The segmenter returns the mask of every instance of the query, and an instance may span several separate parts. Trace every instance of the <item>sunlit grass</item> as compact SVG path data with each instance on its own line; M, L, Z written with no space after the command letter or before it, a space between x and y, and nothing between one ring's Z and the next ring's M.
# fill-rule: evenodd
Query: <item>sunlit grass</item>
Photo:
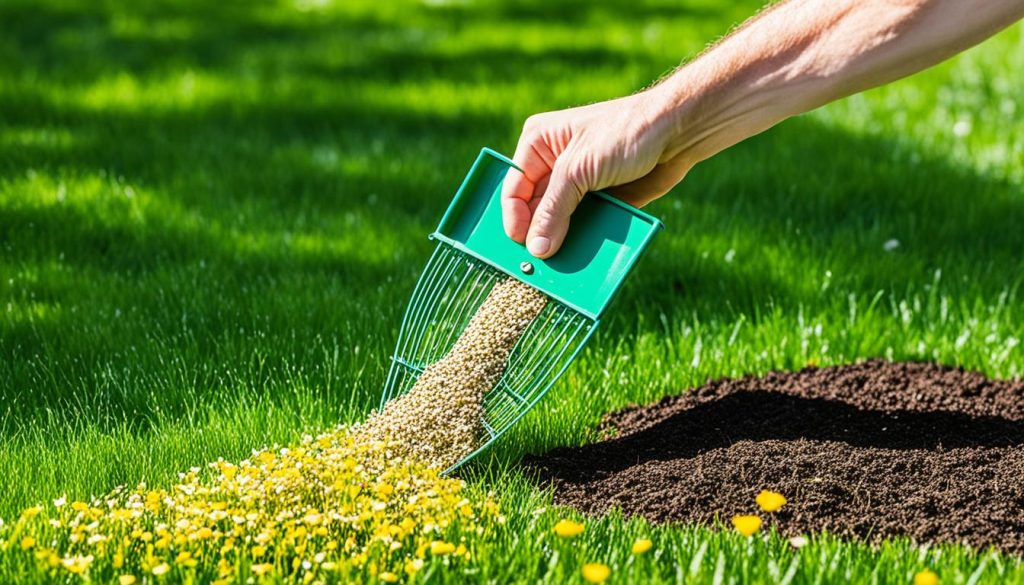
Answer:
M222 458L180 474L177 482L166 490L141 484L134 488L119 487L89 500L70 500L63 495L44 505L33 505L0 529L0 573L10 579L84 579L130 583L151 578L226 583L289 577L300 583L381 579L384 583L415 576L428 561L448 567L464 565L505 521L490 495L470 492L462 480L444 477L417 461L401 457L388 443L360 441L345 427L315 437L307 435L295 445L257 450L237 463Z
M405 303L431 247L427 237L481 145L512 152L523 118L536 111L596 101L639 89L703 47L759 5L673 2L271 3L240 7L230 3L102 4L70 1L0 5L0 344L0 516L8 520L30 505L61 496L85 500L121 484L170 485L182 471L361 418L376 403ZM956 547L920 549L900 540L875 549L825 537L797 551L773 535L764 540L692 527L656 527L616 517L583 520L587 530L570 543L552 539L551 527L563 516L512 465L524 453L592 440L594 424L609 410L671 394L713 377L848 362L871 356L935 360L1004 377L1024 375L1023 259L1024 110L1017 92L1024 38L1019 25L946 65L789 122L700 165L672 195L649 208L667 224L607 317L592 345L541 405L466 475L475 486L497 489L510 523L471 572L427 567L425 575L437 581L580 581L582 563L607 563L614 580L794 582L870 581L904 583L928 565L947 582L1024 582L1018 561ZM655 544L643 558L629 552L640 536Z

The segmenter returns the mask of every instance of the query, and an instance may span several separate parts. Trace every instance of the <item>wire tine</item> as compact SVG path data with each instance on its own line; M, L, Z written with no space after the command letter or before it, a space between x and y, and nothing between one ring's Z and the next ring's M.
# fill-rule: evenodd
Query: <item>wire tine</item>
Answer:
M427 290L433 287L440 272L439 267L449 260L447 252L443 245L439 243L435 249L435 253L425 269L409 302L408 308L411 318L403 322L403 330L402 341L399 345L398 354L407 358L411 357L408 351L411 340L415 338L414 332L418 329L423 303L423 298L427 295Z
M555 349L558 343L557 333L564 330L560 329L562 324L562 317L567 310L566 307L560 305L552 313L552 319L546 323L547 326L534 337L534 356L550 356L551 352ZM537 360L535 359L529 363L529 367L524 367L519 370L520 374L516 381L517 387L521 378L528 375L531 371L537 367Z
M556 330L558 321L556 317L567 309L559 304L552 313L552 317L544 323L544 327L533 334L530 339L534 346L529 348L529 352L523 352L529 354L529 360L535 360L538 355L544 355L549 353L553 348L555 341L551 334ZM510 385L517 386L521 378L527 375L531 369L530 362L526 362L522 367L516 369L518 375L511 380ZM532 365L536 368L536 360Z
M431 301L435 306L435 310L430 314L430 318L420 336L415 352L416 359L422 363L427 364L434 362L432 349L436 346L435 339L441 334L441 330L449 325L441 318L436 313L452 303L457 289L452 289L452 283L458 280L465 269L460 261L449 274L444 287L437 291L436 296Z
M497 419L504 417L510 409L514 411L528 403L528 397L515 394L515 388L520 378L527 373L530 368L525 365L544 353L546 348L535 340L547 338L550 334L541 335L552 328L555 321L552 317L559 309L560 305L550 305L554 308L549 310L547 318L543 320L539 326L533 327L539 322L535 321L524 335L520 338L514 351L518 353L516 360L508 366L501 380L505 391L514 393L516 397L520 399L521 404L510 403L506 401L504 405L498 405L493 412L488 409L488 414L493 416Z
M459 284L457 299L447 303L447 309L442 321L446 326L444 332L438 335L439 339L434 343L435 354L438 360L452 347L464 329L469 317L477 308L473 306L471 311L466 312L466 306L474 291L480 284L481 279L485 279L489 276L486 271L475 270L471 263L467 262L467 270ZM472 284L467 286L466 282L471 276L475 277Z
M461 291L465 290L466 282L473 274L471 270L465 268L465 264L460 261L459 266L462 272L461 277L458 270L451 276L451 282L455 283L458 278L458 282L454 287L449 290L444 291L443 297L438 304L444 306L444 313L438 321L436 326L431 331L431 337L434 337L440 329L451 329L452 323L452 312L455 306L457 298L462 294ZM427 344L428 347L432 344Z
M443 325L444 320L438 320L434 312L428 311L426 320L422 325L422 329L419 333L412 357L425 366L430 361L428 356L424 356L422 348L431 348L432 341L437 334L437 329ZM460 263L455 262L447 269L447 276L439 287L434 292L432 298L427 301L437 310L449 303L453 293L451 286L452 282L458 279L461 271Z
M400 337L399 349L396 350L396 356L412 362L415 357L409 353L411 346L418 337L422 328L424 312L426 305L425 299L432 294L441 281L440 276L446 272L452 261L452 257L449 251L444 245L439 243L418 284L408 307L409 318L403 321L402 333ZM389 398L394 394L394 388L389 388L387 393ZM402 392L408 390L408 380L403 385Z
M572 357L583 347L593 333L596 322L591 321L579 315L581 319L576 329L569 337L575 341L580 332L585 329L585 335L574 343L564 345L558 361L558 369L547 372L543 378L543 386L538 378L536 391L531 391L532 398L529 407L520 411L510 420L505 423L498 431L499 435L512 425L528 411L547 391L565 371L572 361ZM573 352L569 354L568 359L562 359L564 352L568 350L570 345L573 347Z
M430 342L424 344L423 358L432 362L443 358L458 339L465 327L466 316L462 312L468 296L486 275L477 270L469 258L464 258L460 264L460 269L464 271L463 279L455 288L451 289L442 304L446 307L446 311L442 318L438 319L430 335ZM467 286L465 282L470 277L474 278L473 284Z
M415 305L415 301L422 292L427 280L423 276L432 272L432 268L439 260L442 250L439 244L434 250L429 258L424 270L417 282L410 300L405 309L396 345L396 350L392 357L399 357L401 349L407 341L411 323L410 319ZM391 398L399 372L392 362L382 396L381 406Z
M531 369L530 364L536 364L539 356L544 356L548 348L542 343L537 343L538 339L544 340L549 337L554 320L548 317L537 330L528 332L521 338L517 348L519 355L514 365L507 368L502 378L502 382L506 391L515 393L520 380L524 376L528 374ZM503 418L510 409L514 411L529 404L528 396L517 393L515 394L520 400L521 404L507 403L504 408L498 407L493 414L496 418Z
M502 401L487 412L489 416L493 416L495 420L500 420L524 407L528 407L529 397L516 392L521 378L528 372L530 360L535 360L536 356L545 354L548 349L536 341L544 331L550 329L555 321L554 317L557 313L560 305L550 304L544 319L535 321L527 331L520 339L514 352L515 358L508 366L501 380L504 392L512 394L516 401Z
M495 392L491 394L490 399L485 405L485 416L493 422L499 422L504 419L508 412L515 412L522 408L526 407L528 403L524 398L516 394L510 389L506 387L499 392Z
M527 403L526 399L518 394L510 387L508 383L502 381L502 389L504 393L512 398L516 401L522 403Z
M396 364L404 367L408 370L417 374L422 373L423 368L410 363L405 360L401 358L392 358Z
M529 382L521 394L531 400L526 406L512 411L513 415L510 420L508 409L500 413L501 418L497 420L492 419L495 428L502 432L504 428L518 418L518 414L530 407L539 396L539 391L547 388L554 380L551 374L557 371L556 377L567 367L567 363L562 363L564 357L569 349L575 346L575 342L579 334L588 323L586 319L575 313L577 324L575 329L561 344L560 350L556 352L552 351L547 352L546 359L539 360L533 364ZM543 369L543 373L537 374L541 369ZM560 363L562 368L556 368Z
M515 361L511 360L506 371L513 371L517 369L528 352L522 351L522 346L529 345L532 339L534 339L535 329L540 330L549 325L558 306L553 300L549 299L548 304L542 312L544 316L544 320L535 319L524 333L517 343L512 352Z
M436 272L433 285L429 290L429 296L421 300L416 323L412 331L415 340L408 349L407 357L412 360L424 366L430 365L421 360L420 350L434 314L439 307L438 298L438 292L443 290L445 285L458 266L458 257L449 256L449 262L443 269Z
M571 343L563 345L555 360L550 360L545 372L541 375L532 377L535 380L543 379L549 375L553 369L555 364L562 358ZM586 321L580 320L572 334L569 337L570 340L574 340L586 324ZM537 384L533 383L530 392L524 392L523 395L531 395Z
M450 304L451 312L449 327L444 331L444 336L439 338L434 348L438 358L442 357L457 341L475 312L483 302L485 297L490 291L493 275L483 270L477 270L475 266L471 268L475 277L471 285L461 290L462 294L458 301Z

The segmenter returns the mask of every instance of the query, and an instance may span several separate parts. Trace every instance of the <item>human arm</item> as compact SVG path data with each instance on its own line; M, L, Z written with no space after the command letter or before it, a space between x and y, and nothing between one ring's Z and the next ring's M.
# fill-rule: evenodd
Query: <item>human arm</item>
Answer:
M667 193L697 163L792 116L852 94L918 72L984 40L1024 16L1024 0L789 0L760 13L706 52L653 87L631 96L587 106L531 116L525 124L513 160L524 173L510 172L501 192L506 235L525 244L533 255L543 258L553 255L563 243L571 214L586 191L604 189L634 205L643 205Z

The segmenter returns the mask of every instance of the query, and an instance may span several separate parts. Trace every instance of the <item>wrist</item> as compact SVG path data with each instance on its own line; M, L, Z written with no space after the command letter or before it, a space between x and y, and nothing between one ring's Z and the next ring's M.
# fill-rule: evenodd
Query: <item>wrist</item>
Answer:
M802 88L779 82L770 60L750 57L738 58L733 47L725 46L683 67L653 89L662 114L667 123L669 137L664 156L666 160L683 160L694 165L751 136L761 132L795 112L787 112L800 98Z
M711 88L706 84L701 82L699 76L693 74L692 64L680 69L645 92L652 119L656 120L655 129L664 145L662 162L683 156L691 160L694 164L714 153L698 158L694 147L700 143L700 138L706 131L703 127L709 120L710 110L706 105Z

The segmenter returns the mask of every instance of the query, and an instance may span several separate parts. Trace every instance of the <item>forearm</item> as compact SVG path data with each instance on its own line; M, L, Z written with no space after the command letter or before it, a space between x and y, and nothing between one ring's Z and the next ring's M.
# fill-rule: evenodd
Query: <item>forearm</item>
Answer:
M503 220L507 236L526 245L536 257L548 258L557 252L567 233L570 215L586 192L604 189L634 205L642 205L667 193L700 161L793 115L804 112L831 101L919 71L977 43L1024 16L1024 0L789 0L763 12L717 45L652 88L626 98L531 116L525 125L513 159L519 172L510 172L502 187Z
M892 81L931 66L979 42L1024 16L1024 0L791 0L768 10L650 90L653 124L661 125L667 139L662 161L681 156L694 164L785 119L854 93Z

